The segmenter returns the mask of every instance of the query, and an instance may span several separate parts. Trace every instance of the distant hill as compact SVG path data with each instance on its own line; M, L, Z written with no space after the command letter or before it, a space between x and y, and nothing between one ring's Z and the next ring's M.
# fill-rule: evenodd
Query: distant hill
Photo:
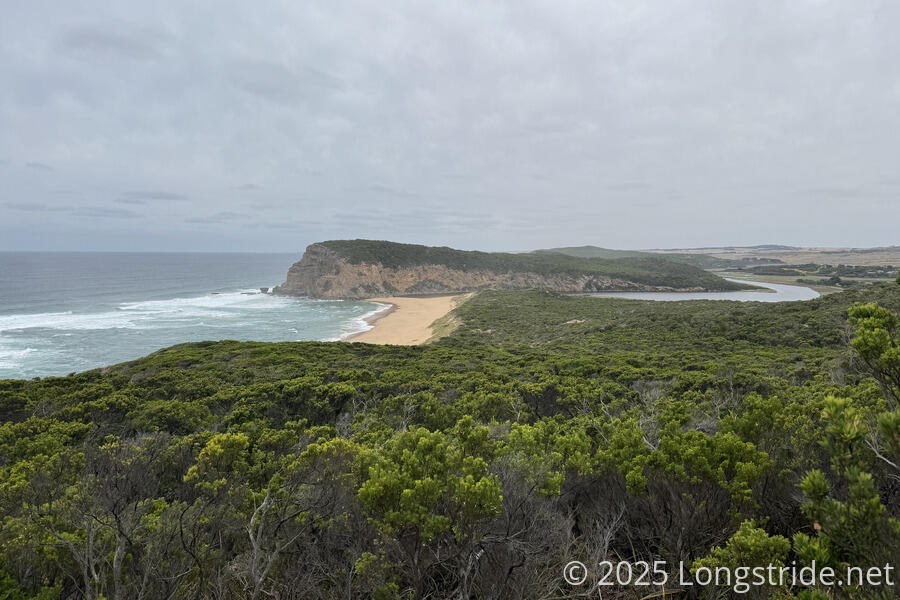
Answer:
M749 250L770 251L779 251L800 250L800 247L777 244L757 244L759 245L745 246L697 247L698 248L679 248L657 249L661 252L668 252L682 250L687 252L702 251L738 250L745 249ZM658 251L654 249L653 252Z
M687 255L692 256L710 256L721 259L743 261L743 266L758 264L775 264L798 265L802 264L870 266L900 265L900 246L886 246L866 248L846 247L800 247L772 244L753 246L727 246L715 248L653 249L647 252L667 257Z
M325 298L362 298L383 296L452 293L486 289L539 289L569 293L604 291L721 291L744 289L741 285L727 281L692 265L647 253L609 258L583 257L554 252L540 252L521 254L478 252L374 240L331 240L310 245L299 262L290 267L285 283L275 289L277 294Z
M588 245L584 246L555 248L534 251L538 253L555 253L584 258L616 259L630 257L663 257L667 260L675 262L694 266L703 269L725 269L743 267L750 265L780 263L781 261L769 259L731 259L721 258L704 254L678 253L659 253L630 250L617 250Z
M544 249L534 251L534 253L555 253L578 257L589 258L614 259L631 257L652 256L652 253L633 250L620 250L604 248L590 245L567 247Z

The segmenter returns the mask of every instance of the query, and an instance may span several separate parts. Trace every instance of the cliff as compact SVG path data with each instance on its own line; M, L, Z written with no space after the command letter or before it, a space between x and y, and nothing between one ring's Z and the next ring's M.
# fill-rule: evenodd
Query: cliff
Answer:
M272 291L276 294L325 299L360 299L374 297L465 292L488 288L509 290L538 289L567 293L606 291L717 291L743 288L697 268L656 258L630 258L614 260L591 259L552 254L514 254L477 252L368 240L343 240L316 243L308 246L301 260L290 267L285 282Z

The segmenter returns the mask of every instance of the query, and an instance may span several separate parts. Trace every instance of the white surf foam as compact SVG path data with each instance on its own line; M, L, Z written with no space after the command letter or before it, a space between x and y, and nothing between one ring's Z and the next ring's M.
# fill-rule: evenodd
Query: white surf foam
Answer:
M391 308L391 304L376 303L372 303L377 305L377 308L351 320L342 327L342 333L338 338L323 340L324 341L341 341L370 330L375 326L368 321L373 317Z
M54 313L44 313L0 316L0 333L13 332L35 328L41 328L63 330L81 330L119 328L130 328L135 326L135 316L124 315L117 312L87 313L83 314L68 312L58 312Z
M253 290L241 290L234 292L228 292L194 297L124 303L120 305L120 310L149 312L153 313L182 312L200 309L228 308L232 307L243 308L263 308L282 307L289 303L291 299L267 294L263 294Z
M16 368L21 366L23 359L33 352L36 352L36 349L32 348L19 349L19 350L0 347L0 368L8 369Z
M233 315L228 309L261 310L284 306L292 300L249 291L243 291L204 295L199 297L122 303L116 310L93 313L60 312L10 315L0 316L0 332L13 332L36 328L63 330L95 330L125 328L129 329L153 328L155 324L162 325L177 321L201 318L208 319L207 325L215 324L215 319Z

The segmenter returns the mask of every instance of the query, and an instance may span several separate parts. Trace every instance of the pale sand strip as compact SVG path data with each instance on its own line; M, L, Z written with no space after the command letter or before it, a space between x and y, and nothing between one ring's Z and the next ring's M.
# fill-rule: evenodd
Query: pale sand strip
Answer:
M472 294L459 294L445 296L372 298L367 301L391 305L391 308L375 314L368 320L374 328L351 337L347 341L377 344L416 345L423 343L433 336L432 325L437 319L443 317Z

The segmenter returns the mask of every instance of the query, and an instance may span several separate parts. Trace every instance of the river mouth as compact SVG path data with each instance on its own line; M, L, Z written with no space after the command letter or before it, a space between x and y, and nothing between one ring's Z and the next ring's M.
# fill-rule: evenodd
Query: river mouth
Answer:
M820 297L819 292L807 287L801 286L769 283L729 278L724 278L728 281L751 285L767 289L759 291L705 292L603 292L582 294L586 296L604 298L620 298L659 301L720 300L725 301L752 302L783 302L811 300Z

